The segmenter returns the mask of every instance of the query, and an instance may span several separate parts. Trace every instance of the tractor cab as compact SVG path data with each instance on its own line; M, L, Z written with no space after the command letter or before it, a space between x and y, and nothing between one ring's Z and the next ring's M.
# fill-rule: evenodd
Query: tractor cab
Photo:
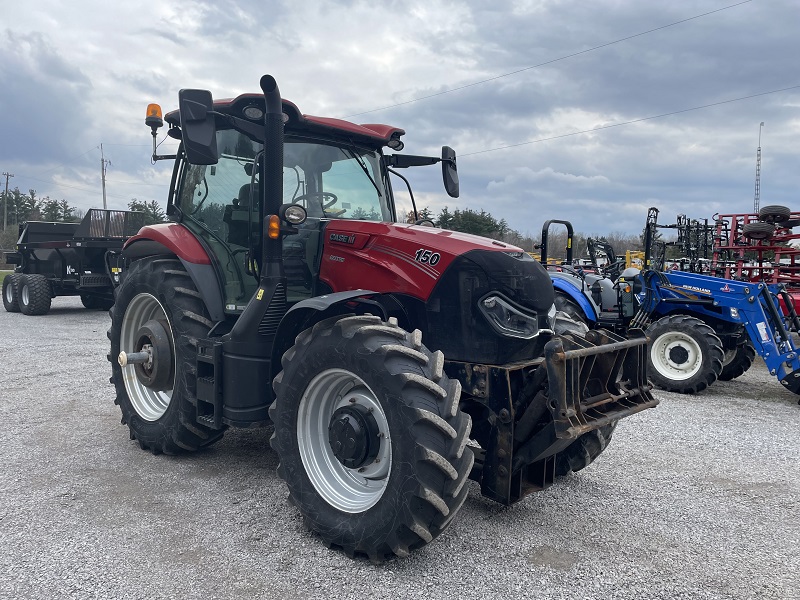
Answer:
M185 226L198 238L212 261L220 285L225 314L239 315L258 289L263 261L281 261L286 278L286 295L289 305L331 291L319 282L323 230L334 220L393 222L398 221L388 174L395 169L442 162L446 190L453 197L459 196L454 151L443 147L442 158L383 154L383 147L401 151L403 130L386 125L359 125L342 120L303 115L293 103L281 100L283 127L281 205L267 206L275 195L264 189L264 95L246 94L231 100L212 101L209 93L196 90L181 90L180 109L165 115L171 137L184 141L179 155L159 157L155 150L155 133L163 123L158 105L150 105L146 121L154 135L153 160L176 158L167 215ZM266 221L277 214L275 242L282 244L279 253L274 245L265 250ZM302 216L293 221L286 217L289 206ZM277 172L265 177L274 188Z
M261 144L233 129L217 129L216 136L218 147L224 148L216 165L198 165L178 160L174 200L168 211L205 243L216 261L224 283L225 312L241 312L258 287L262 246L261 225L266 214L263 206L258 161L262 151ZM333 219L355 219L379 221L395 221L395 216L382 167L380 148L354 145L344 147L329 139L294 138L287 134L283 164L283 204L301 206L307 215L305 221L283 236L282 247L287 283L287 301L294 302L314 296L316 277L319 269L321 232L327 222Z

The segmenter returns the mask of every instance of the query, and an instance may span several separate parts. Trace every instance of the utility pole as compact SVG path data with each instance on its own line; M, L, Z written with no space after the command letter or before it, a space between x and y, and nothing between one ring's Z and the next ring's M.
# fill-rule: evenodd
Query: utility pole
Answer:
M4 211L3 228L4 232L7 227L7 212L8 196L8 192L9 178L14 177L14 175L7 172L2 173L6 178L5 190L4 201L3 206L4 204Z
M757 151L755 186L754 201L754 212L758 214L760 202L760 180L761 158L761 131L765 123L761 121L759 128L759 139Z
M111 162L104 159L103 150L103 146L101 142L100 146L101 152L101 178L102 184L103 204L103 208L107 210L106 193L106 185L105 178L107 166Z

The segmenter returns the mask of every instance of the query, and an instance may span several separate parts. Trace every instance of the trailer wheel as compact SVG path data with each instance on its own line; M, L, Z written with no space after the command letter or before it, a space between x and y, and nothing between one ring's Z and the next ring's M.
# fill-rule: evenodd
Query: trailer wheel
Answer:
M791 209L787 207L779 205L769 205L761 208L758 213L759 222L760 221L771 223L782 223L789 220L791 217Z
M685 315L669 315L660 319L649 326L646 332L651 341L648 357L648 375L653 384L667 391L683 393L695 393L704 389L717 380L722 369L723 351L721 342L711 327L699 319Z
M280 458L278 474L288 485L291 500L299 509L307 526L319 535L327 546L340 548L349 556L364 554L376 563L394 555L403 556L433 540L444 530L467 497L466 483L475 459L467 445L471 419L459 409L460 384L443 374L443 354L430 352L421 342L419 331L410 333L400 328L393 318L388 323L370 315L329 318L302 332L281 360L283 369L272 383L277 397L269 411L276 428L270 442Z
M19 290L19 282L22 276L20 273L12 273L3 278L2 291L4 308L8 312L20 312L18 288Z
M207 427L196 422L196 346L198 338L206 337L212 325L204 304L191 278L178 259L167 257L153 257L135 261L117 291L116 302L110 312L112 322L108 334L111 344L111 351L108 357L112 367L112 380L116 389L116 401L122 411L122 423L129 426L131 439L136 439L142 449L148 449L155 453L177 454L186 451L193 451L213 443L222 437L223 431ZM145 343L151 347L152 365L119 365L120 352L132 353L143 350Z
M20 310L24 314L30 316L44 315L48 313L50 309L52 299L50 285L46 278L40 274L23 274L17 285L17 294Z
M774 233L775 227L772 223L760 222L751 222L744 225L742 231L743 236L750 239L761 240L770 238Z
M724 352L723 367L718 379L726 381L732 380L740 376L750 368L756 356L756 351L749 340L743 344L738 345L735 349L728 350Z
M556 455L555 476L561 477L580 470L592 463L605 449L610 442L617 423L615 422L598 429L585 433L569 446Z
M81 301L84 307L91 310L110 310L114 303L114 301L112 300L92 295L84 294L80 294Z

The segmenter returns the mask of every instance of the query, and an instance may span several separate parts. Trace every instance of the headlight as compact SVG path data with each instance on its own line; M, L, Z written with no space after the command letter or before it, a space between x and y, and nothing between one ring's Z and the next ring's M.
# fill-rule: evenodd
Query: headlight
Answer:
M305 208L297 204L283 204L280 209L280 217L291 225L299 225L305 222L307 218L307 212Z
M479 308L490 324L500 335L524 339L532 339L539 334L538 318L536 313L527 313L514 306L510 302L495 294L483 298L479 302Z

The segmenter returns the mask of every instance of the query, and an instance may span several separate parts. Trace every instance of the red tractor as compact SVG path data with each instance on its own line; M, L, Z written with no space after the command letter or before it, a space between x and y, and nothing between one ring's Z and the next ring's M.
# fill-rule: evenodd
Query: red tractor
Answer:
M492 240L399 221L390 181L400 168L441 163L447 193L459 195L455 153L445 146L441 158L384 153L384 149L401 150L403 129L303 115L293 103L282 100L273 77L262 77L261 92L214 103L208 90L181 90L178 110L167 114L168 135L182 141L175 156L156 156L156 132L163 123L159 106L150 105L146 122L152 129L155 159L176 159L167 208L171 223L145 227L124 245L125 275L116 290L110 331L113 380L123 421L143 449L171 454L200 449L220 439L227 427L274 426L271 443L281 462L278 471L308 526L329 545L376 560L405 555L441 534L465 500L468 477L478 482L484 495L508 505L550 485L555 477L585 467L604 450L619 419L656 405L645 377L646 339L638 332L629 340L601 330L586 333L554 309L552 285L545 269L521 249Z

